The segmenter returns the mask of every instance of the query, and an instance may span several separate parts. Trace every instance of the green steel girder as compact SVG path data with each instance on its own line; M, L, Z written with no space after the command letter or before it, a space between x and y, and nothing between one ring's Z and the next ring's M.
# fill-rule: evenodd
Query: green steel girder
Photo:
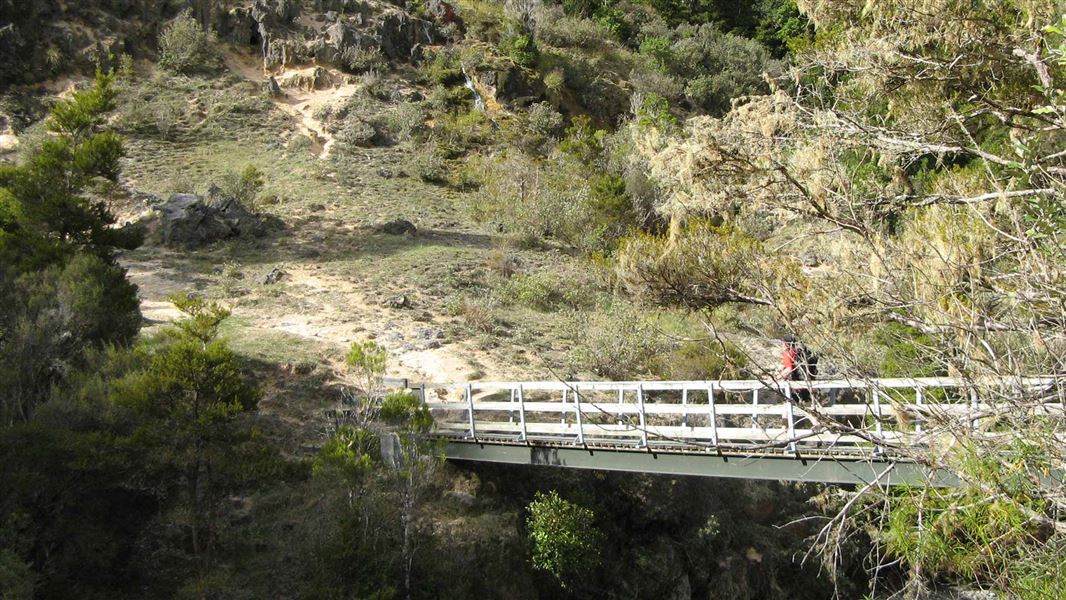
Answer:
M445 456L451 460L551 466L584 469L748 479L777 480L863 485L876 480L879 485L930 485L938 487L955 487L960 483L953 475L943 470L932 471L914 463L881 459L845 459L829 457L800 457L673 452L658 450L635 450L449 441L445 449Z

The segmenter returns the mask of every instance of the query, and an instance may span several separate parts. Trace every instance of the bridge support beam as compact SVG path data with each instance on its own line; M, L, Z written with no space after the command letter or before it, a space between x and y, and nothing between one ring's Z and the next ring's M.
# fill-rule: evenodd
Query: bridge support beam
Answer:
M932 472L916 464L903 462L894 463L881 457L863 460L845 460L838 458L801 458L782 456L754 456L613 449L601 449L462 442L449 442L444 451L449 460L551 466L584 469L679 475L863 485L875 480L884 485L931 485L937 487L953 487L959 484L957 479L943 471Z

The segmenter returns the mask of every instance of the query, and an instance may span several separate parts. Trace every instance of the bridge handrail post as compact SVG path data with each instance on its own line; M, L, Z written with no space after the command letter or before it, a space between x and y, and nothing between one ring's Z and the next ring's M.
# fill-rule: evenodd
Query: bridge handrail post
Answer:
M709 385L707 390L708 394L709 415L711 434L711 443L716 449L718 446L717 418L714 393L714 384Z
M646 425L645 404L642 383L637 388L637 393L639 412L639 419L641 438L640 447L648 448L648 438Z
M520 440L524 442L527 441L527 431L525 410L524 401L524 392L522 384L519 384L517 390L521 431L521 435Z
M784 386L786 401L786 406L787 428L789 439L787 450L792 453L798 454L798 450L796 440L794 410L791 386L787 382Z
M476 433L474 409L472 395L472 385L467 383L465 390L468 407L468 412L470 432L470 437L476 441Z
M621 386L618 389L618 401L619 411L617 417L617 423L619 426L623 424L624 395L624 390Z
M756 411L759 405L758 399L759 397L759 390L757 387L752 390L752 404L753 410L751 414L751 419L753 428L759 428L759 423Z
M873 401L875 416L875 431L880 442L884 439L883 434L882 414L880 398L880 390L876 387L872 388ZM875 447L875 454L879 455L883 454L885 449L882 445L878 444Z
M682 426L687 427L688 425L688 413L687 409L688 399L688 387L682 389Z
M920 385L916 385L914 388L916 396L916 405L920 408L916 411L917 413L915 419L915 431L920 434L923 430L924 415L921 409L924 403L924 388Z
M577 441L578 445L584 446L583 425L581 402L581 397L577 386L575 383L573 392L576 420L578 430L577 433Z
M508 412L508 423L513 425L515 416L515 411L513 407L516 401L516 392L515 388L510 388L510 399L509 401L512 407Z
M566 426L566 418L565 405L567 402L567 393L568 391L565 386L562 391L562 398L563 410L560 410L560 424Z

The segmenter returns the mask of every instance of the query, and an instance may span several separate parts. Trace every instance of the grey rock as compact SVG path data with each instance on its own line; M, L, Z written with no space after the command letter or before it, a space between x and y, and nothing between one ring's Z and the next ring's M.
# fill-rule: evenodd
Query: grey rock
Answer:
M168 201L156 207L160 217L160 231L164 245L175 246L198 246L235 236L236 232L207 205L202 197L191 194L174 194Z
M477 498L471 494L464 492L451 490L443 493L443 499L464 508L471 508L477 505Z
M395 219L384 224L379 227L379 230L384 233L392 235L414 235L417 231L416 225L404 219Z
M415 335L418 339L425 340L436 340L443 339L445 336L443 330L435 327L424 327L416 330Z
M281 282L287 274L279 267L275 266L265 275L261 278L260 283L263 285L271 285Z
M266 86L268 95L275 98L283 96L283 92L279 84L274 76L270 76L267 82Z
M174 194L165 202L161 202L153 206L159 217L159 234L164 245L182 247L196 247L229 238L245 235L259 237L283 227L280 220L273 216L257 215L249 211L237 201L223 198L219 189L213 185L207 198L193 194Z

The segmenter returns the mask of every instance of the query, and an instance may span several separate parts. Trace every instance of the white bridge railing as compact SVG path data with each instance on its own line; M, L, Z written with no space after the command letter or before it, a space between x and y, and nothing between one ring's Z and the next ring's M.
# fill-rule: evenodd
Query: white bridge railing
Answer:
M945 443L944 437L962 428L977 436L1009 435L1001 425L1005 417L1028 416L1062 423L1066 407L1066 379L1051 377L967 380L946 378L799 381L515 382L474 382L458 384L427 384L416 386L434 417L438 435L454 441L564 445L587 447L639 448L687 451L740 451L749 453L862 456L896 454L901 448ZM1061 436L1064 428L1058 425L1052 429Z

